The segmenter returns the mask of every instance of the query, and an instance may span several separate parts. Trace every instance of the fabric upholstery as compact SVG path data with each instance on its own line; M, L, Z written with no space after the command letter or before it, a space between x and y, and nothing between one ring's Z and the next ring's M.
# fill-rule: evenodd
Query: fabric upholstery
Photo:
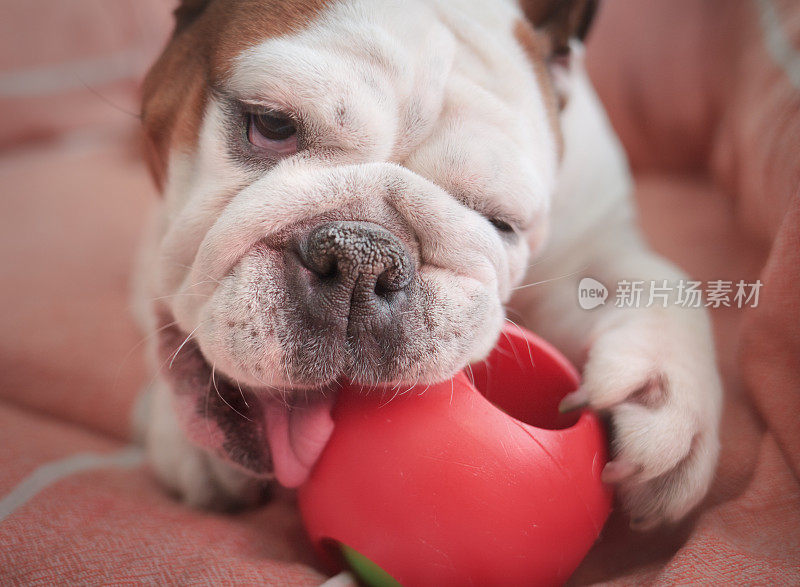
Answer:
M268 506L232 516L191 511L162 491L145 467L125 455L136 392L148 379L143 366L141 338L129 316L129 279L138 233L156 193L141 161L136 115L137 81L169 32L169 6L160 0L73 0L69 5L38 0L9 0L0 23L0 269L0 583L57 584L126 582L315 585L324 580L302 533L291 493L280 492ZM759 307L711 310L726 396L722 425L722 454L712 492L696 513L682 525L643 535L631 533L616 512L572 582L798 584L800 578L800 266L800 88L765 31L764 5L774 10L780 30L797 56L800 46L800 10L793 0L675 0L671 2L605 1L589 41L587 65L632 160L643 229L653 247L683 267L695 279L763 280ZM3 508L24 493L5 516Z

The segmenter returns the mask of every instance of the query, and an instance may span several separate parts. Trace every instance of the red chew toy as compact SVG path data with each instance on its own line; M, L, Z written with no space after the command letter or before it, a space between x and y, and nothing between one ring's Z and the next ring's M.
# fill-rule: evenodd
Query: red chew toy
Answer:
M447 382L430 387L420 386L388 402L390 395L366 394L355 388L343 390L333 414L335 428L327 446L299 494L301 513L313 544L332 567L339 566L338 545L345 544L372 561L406 587L425 585L524 585L562 583L570 576L596 539L610 511L611 493L599 480L607 458L603 431L595 414L559 415L558 405L563 396L577 387L578 374L565 358L543 340L512 325L505 329L495 350L484 363L472 366L475 386L464 372Z

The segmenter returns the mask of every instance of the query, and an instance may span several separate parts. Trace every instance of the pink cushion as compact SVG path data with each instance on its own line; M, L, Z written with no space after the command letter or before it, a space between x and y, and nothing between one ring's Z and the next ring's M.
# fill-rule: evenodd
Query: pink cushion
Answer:
M138 116L137 86L148 65L157 56L170 27L169 3L162 0L71 0L67 2L54 2L47 0L4 0L3 17L0 21L0 149L26 142L55 137L66 131L86 130L113 122L121 109Z
M763 279L761 304L755 310L721 309L712 312L727 395L722 429L723 449L716 482L701 510L689 522L645 536L629 533L622 518L614 515L600 542L578 572L577 581L608 580L625 583L659 580L669 583L799 582L800 438L798 427L800 288L800 210L798 205L800 94L766 49L754 3L732 3L727 0L677 0L668 3L606 0L589 47L589 67L633 161L643 225L654 247L686 268L695 279ZM135 120L79 86L21 99L0 93L0 185L4 194L0 238L0 303L0 504L40 466L78 453L115 454L128 436L130 412L138 390L146 381L139 335L128 316L128 280L135 244L146 210L156 195L139 157ZM291 499L284 495L262 510L234 516L192 512L165 495L143 468L108 466L56 480L0 521L0 582L221 582L317 584L323 577L314 567ZM0 88L8 88L9 73L112 55L132 47L152 57L166 34L169 5L161 0L72 0L68 7L41 0L11 0L0 23ZM123 66L118 80L100 84L103 95L135 112L136 97ZM800 14L796 3L774 1L784 33L799 46Z

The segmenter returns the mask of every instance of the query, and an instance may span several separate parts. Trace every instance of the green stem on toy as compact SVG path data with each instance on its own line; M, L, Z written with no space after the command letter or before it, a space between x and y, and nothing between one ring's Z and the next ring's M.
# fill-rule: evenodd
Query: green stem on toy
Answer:
M344 544L340 544L341 552L347 564L357 577L364 583L370 587L401 587L401 584L384 570L368 558L352 548Z

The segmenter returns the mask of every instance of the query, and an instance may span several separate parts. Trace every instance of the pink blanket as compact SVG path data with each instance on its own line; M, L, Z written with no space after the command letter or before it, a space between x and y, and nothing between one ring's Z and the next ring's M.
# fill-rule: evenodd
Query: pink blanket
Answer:
M0 583L245 583L313 585L324 581L301 530L291 494L280 491L267 507L234 516L197 512L178 504L155 483L129 443L129 419L137 390L146 383L139 336L128 317L127 289L134 244L154 191L139 159L135 120L124 111L136 111L132 82L157 49L168 27L167 8L158 0L120 0L112 4L78 0L57 9L44 0L12 0L0 25L0 187L4 197L0 236L0 474ZM798 584L800 578L800 238L800 10L794 1L677 0L663 3L609 0L604 4L588 50L590 71L632 158L643 225L653 246L701 280L763 281L758 308L724 307L712 310L721 367L726 387L721 460L712 492L696 514L679 526L644 535L631 533L617 514L572 581Z

